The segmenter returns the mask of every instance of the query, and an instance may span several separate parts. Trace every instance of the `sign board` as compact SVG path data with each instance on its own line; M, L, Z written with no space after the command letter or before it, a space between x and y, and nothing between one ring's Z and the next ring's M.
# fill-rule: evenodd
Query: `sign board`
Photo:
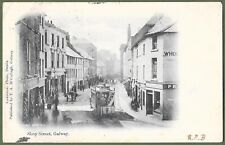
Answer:
M177 85L175 84L163 84L163 89L176 89L177 87Z

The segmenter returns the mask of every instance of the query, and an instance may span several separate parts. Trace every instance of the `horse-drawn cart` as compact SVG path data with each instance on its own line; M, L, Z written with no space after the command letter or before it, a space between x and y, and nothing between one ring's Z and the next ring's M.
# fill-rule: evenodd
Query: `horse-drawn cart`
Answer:
M114 99L115 89L111 87L104 84L105 85L99 85L94 88L92 88L91 93L91 97L94 98L95 98L95 110L98 116L99 114L100 116L112 114L115 112Z

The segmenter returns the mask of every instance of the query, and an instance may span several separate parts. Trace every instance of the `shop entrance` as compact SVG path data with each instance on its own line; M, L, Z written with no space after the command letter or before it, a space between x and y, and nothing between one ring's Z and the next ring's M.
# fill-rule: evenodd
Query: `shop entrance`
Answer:
M147 91L146 96L146 114L153 114L153 94L151 94L151 93Z

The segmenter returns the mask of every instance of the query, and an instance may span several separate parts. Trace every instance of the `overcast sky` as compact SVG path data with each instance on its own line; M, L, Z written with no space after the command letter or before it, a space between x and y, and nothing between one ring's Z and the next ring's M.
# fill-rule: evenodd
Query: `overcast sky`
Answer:
M46 13L49 19L52 19L54 24L70 33L71 36L75 36L79 38L85 38L91 42L96 46L98 50L107 49L114 53L119 57L119 48L122 43L126 43L127 39L127 34L128 24L132 25L131 26L131 31L133 36L155 13L167 13L165 14L173 13L177 13L172 9L168 9L169 5L168 3L105 3L98 4L88 3L78 3L37 3L30 5L29 10L33 12L37 11L38 12L42 11Z

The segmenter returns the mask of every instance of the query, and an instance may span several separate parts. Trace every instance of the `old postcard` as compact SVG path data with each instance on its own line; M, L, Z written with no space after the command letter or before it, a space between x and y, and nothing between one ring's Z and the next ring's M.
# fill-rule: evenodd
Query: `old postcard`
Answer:
M53 2L4 2L3 7L3 15L2 19L3 25L3 94L2 98L3 110L3 142L21 143L25 142L62 143L95 142L201 142L221 142L223 138L223 90L222 82L223 78L222 65L222 4L218 2L206 2L184 3L166 2L158 3L147 2L129 3L121 2L105 3L97 2L75 3Z

